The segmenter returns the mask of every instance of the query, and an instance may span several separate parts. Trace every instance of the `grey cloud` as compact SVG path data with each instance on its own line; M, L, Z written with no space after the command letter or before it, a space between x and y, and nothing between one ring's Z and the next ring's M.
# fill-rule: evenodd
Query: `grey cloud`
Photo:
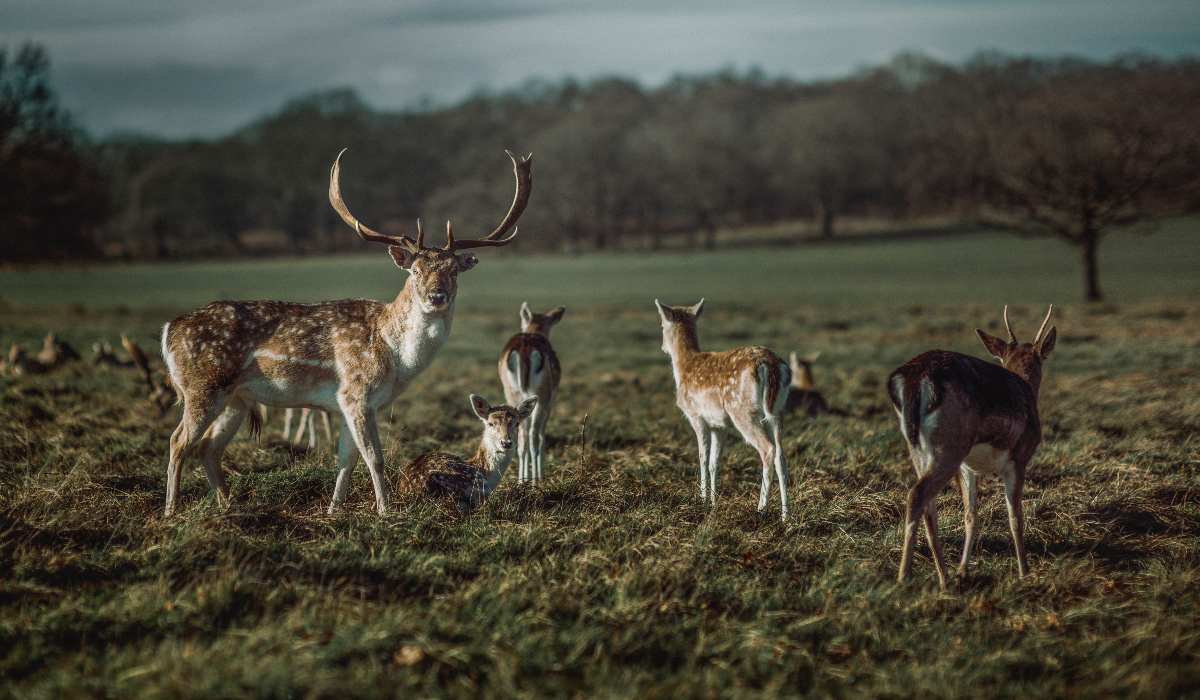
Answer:
M427 98L446 104L480 88L503 89L529 78L622 74L655 84L675 73L755 65L771 73L808 78L838 75L913 48L955 61L981 49L1044 54L1073 53L1097 58L1137 49L1172 55L1200 52L1200 4L1178 0L1121 4L990 0L795 2L734 3L723 0L558 3L541 0L394 1L368 0L351 5L305 0L265 0L251 4L221 0L205 2L161 1L9 0L0 11L0 45L35 38L50 48L63 101L96 133L128 128L166 135L212 135L227 131L299 94L336 85L352 85L369 103L388 108L412 106Z

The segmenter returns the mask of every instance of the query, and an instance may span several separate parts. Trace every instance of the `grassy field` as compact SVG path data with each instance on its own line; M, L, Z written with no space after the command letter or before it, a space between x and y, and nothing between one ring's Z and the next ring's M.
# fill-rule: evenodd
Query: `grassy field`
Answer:
M236 504L219 509L199 469L185 471L181 514L162 520L166 448L174 417L157 418L130 372L75 364L50 375L0 380L0 693L23 697L579 695L588 697L793 695L1183 697L1200 688L1200 252L1194 224L1177 223L1153 238L1115 238L1103 249L1106 289L1119 303L1082 306L1075 260L1055 243L980 235L954 240L658 257L515 258L484 253L480 268L464 275L453 336L440 357L386 415L383 428L389 475L430 448L471 452L479 434L465 397L472 391L500 400L494 357L516 325L518 303L569 306L554 338L566 370L561 398L550 426L548 484L524 489L508 481L480 512L464 518L420 502L378 518L364 469L357 472L348 507L332 518L323 514L335 480L330 453L293 449L276 439L237 439L226 455ZM912 473L881 383L890 369L920 351L937 346L981 355L973 328L999 330L1001 304L1010 302L1017 331L1029 335L1052 300L1060 338L1041 392L1046 436L1025 489L1031 576L1018 581L998 481L981 481L980 544L970 572L939 593L923 543L908 584L895 583L903 498ZM174 313L217 297L391 297L402 280L381 252L372 257L0 273L0 344L34 343L51 329L81 348L124 331L152 348L160 325ZM698 503L694 437L676 408L651 298L682 302L708 296L700 340L711 350L751 343L823 353L817 382L847 417L788 418L784 435L792 470L793 520L755 513L758 466L750 449L730 440L721 471L721 502L712 510ZM957 494L945 493L940 504L948 557L956 558L963 533Z

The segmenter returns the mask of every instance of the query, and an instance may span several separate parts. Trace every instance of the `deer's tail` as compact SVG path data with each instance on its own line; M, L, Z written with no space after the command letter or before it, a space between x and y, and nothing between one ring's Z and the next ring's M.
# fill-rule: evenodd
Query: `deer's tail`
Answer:
M756 368L756 372L760 389L762 393L762 409L766 420L777 418L784 408L791 382L791 368L784 362L775 357L761 361Z

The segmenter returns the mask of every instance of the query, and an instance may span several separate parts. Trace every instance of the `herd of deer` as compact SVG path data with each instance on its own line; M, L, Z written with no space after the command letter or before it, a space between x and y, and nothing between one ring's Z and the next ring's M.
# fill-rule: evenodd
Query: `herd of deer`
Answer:
M341 417L336 449L337 473L329 513L345 500L358 456L363 457L372 480L377 512L388 513L390 496L376 416L429 365L451 335L459 276L480 262L470 250L511 244L532 189L531 156L511 157L516 184L512 205L499 224L481 239L458 239L448 221L444 246L428 247L419 220L414 235L380 233L364 225L351 213L340 192L341 151L330 168L329 199L337 214L365 240L384 244L395 264L409 273L398 295L389 303L358 299L306 304L271 301L218 301L176 318L162 327L161 344L169 381L154 383L141 349L123 337L132 362L142 369L152 396L177 395L183 414L170 439L165 515L175 512L184 460L198 454L220 503L228 503L230 493L219 464L222 453L248 415L252 430L261 428L264 405L302 411L299 430L315 440L314 418L320 411L330 438L329 414ZM1004 310L1008 341L977 330L980 340L999 365L954 352L935 350L918 355L889 375L887 385L918 479L907 495L899 579L908 574L918 519L923 521L940 585L947 585L937 525L936 496L953 477L959 480L964 504L965 538L959 572L968 564L975 528L977 475L994 474L1002 479L1020 576L1027 572L1021 499L1025 470L1041 440L1038 400L1042 364L1055 346L1056 332L1048 312L1032 342L1019 343ZM781 439L781 417L788 409L813 415L831 410L812 383L812 357L784 360L765 347L744 347L722 352L701 351L696 325L705 305L703 299L691 306L656 305L662 326L662 350L670 357L678 405L698 438L700 498L716 503L722 430L732 427L758 452L762 468L758 510L767 506L773 478L778 478L781 519L788 519L788 463ZM521 330L504 347L497 365L507 405L495 405L472 393L469 404L484 430L476 454L468 459L445 453L423 454L401 472L400 489L450 499L463 509L474 508L493 491L516 455L519 482L539 482L544 476L545 432L562 372L549 337L565 308L535 314L525 303L520 310ZM40 354L35 363L14 347L9 371L25 371L49 363ZM109 347L97 347L97 361L118 362Z

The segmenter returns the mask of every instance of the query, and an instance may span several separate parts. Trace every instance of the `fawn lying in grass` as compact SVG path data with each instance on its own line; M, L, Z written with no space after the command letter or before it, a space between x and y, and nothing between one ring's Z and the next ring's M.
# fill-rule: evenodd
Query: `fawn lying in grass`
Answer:
M472 510L485 500L497 487L515 454L516 438L520 424L532 414L538 402L536 397L527 398L516 408L506 405L491 406L482 396L471 394L470 399L472 409L483 424L483 433L476 454L469 459L446 453L436 452L424 454L413 461L402 473L400 491L409 495L421 494L453 501L461 512Z

